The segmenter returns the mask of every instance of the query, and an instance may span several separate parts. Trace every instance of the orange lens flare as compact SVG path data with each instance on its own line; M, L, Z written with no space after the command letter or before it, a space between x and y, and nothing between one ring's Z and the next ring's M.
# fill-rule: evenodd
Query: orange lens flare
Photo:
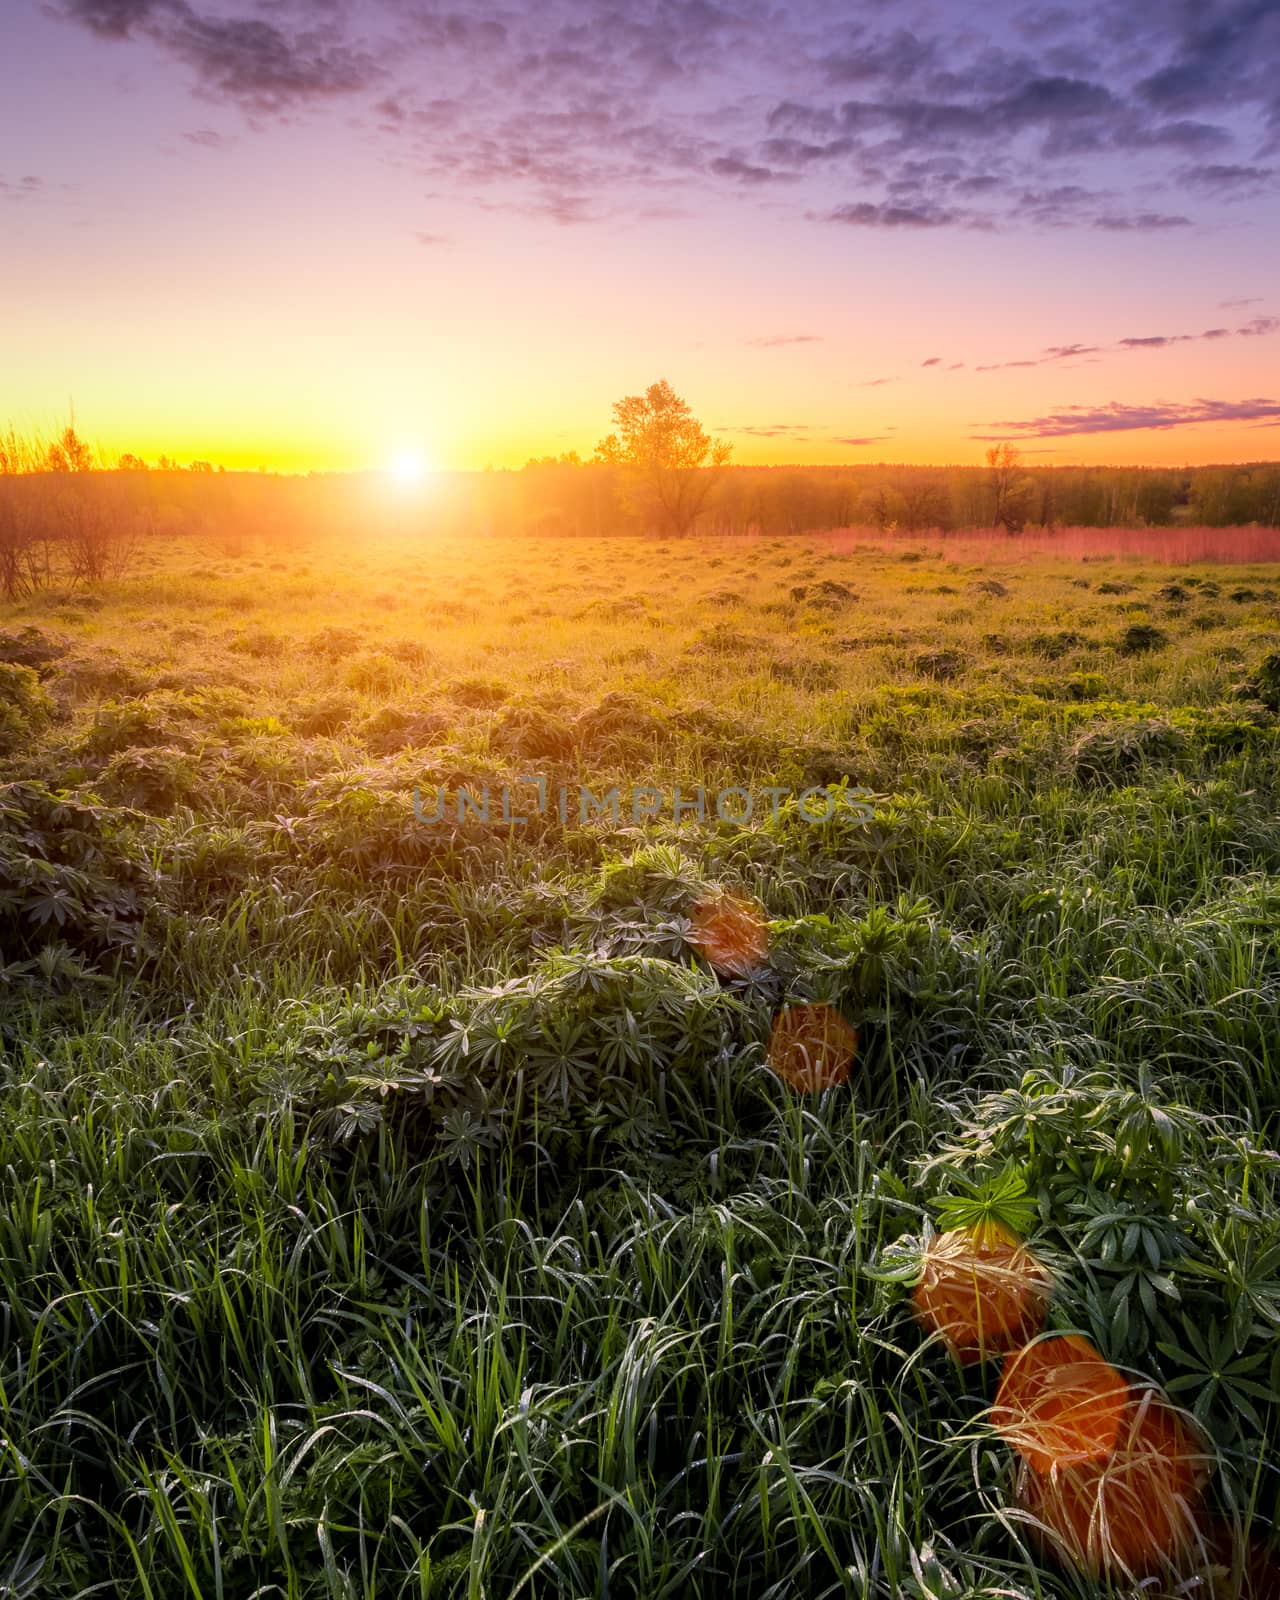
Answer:
M1007 1359L992 1412L992 1424L1036 1472L1044 1474L1058 1467L1107 1458L1115 1445L1130 1391L1126 1378L1105 1360L1089 1340L1075 1334L1045 1339L1018 1351Z
M1113 1576L1133 1581L1167 1572L1185 1571L1204 1545L1200 1506L1213 1458L1194 1423L1151 1388L1132 1386L1120 1418L1114 1449L1104 1458L1084 1460L1043 1473L1025 1462L1019 1475L1016 1503L1034 1518L1043 1541L1058 1557L1095 1577Z
M858 1033L833 1006L823 1003L786 1006L774 1021L768 1054L769 1066L796 1092L815 1093L847 1081L856 1054Z
M701 899L694 905L689 940L703 955L717 972L726 975L744 977L764 966L770 949L766 918L762 907L752 899L732 894L724 894Z
M917 1320L929 1331L940 1336L956 1359L967 1365L1016 1348L1035 1336L1044 1322L1052 1286L1051 1275L1021 1239L997 1223L990 1221L975 1226L949 1230L933 1238L925 1252L922 1276L912 1295Z

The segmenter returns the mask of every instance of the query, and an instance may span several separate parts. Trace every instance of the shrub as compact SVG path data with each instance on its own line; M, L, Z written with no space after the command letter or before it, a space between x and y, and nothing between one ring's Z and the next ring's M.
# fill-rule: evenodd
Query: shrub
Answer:
M942 681L952 680L961 675L966 665L965 659L960 652L950 649L943 649L921 653L914 658L913 665L918 672Z
M0 661L0 753L6 753L18 747L52 718L52 702L32 667Z
M38 628L28 625L17 631L0 630L0 665L5 663L32 668L38 672L49 667L65 655L69 647L67 642L42 633Z
M234 652L247 655L260 660L273 660L283 656L288 642L278 634L266 629L254 629L233 635L228 642L228 648Z
M298 733L307 737L333 734L351 719L356 711L356 702L340 695L332 694L304 701L291 707L286 715L287 722Z
M98 786L107 798L149 812L166 814L179 804L189 802L198 793L198 774L196 761L188 751L172 746L150 746L145 748L123 750L113 756L98 780Z
M343 676L347 686L358 691L371 694L389 694L405 680L406 672L404 664L381 652L373 652L358 656L348 664Z
M1090 730L1076 741L1071 753L1077 779L1086 784L1124 784L1133 780L1148 763L1166 761L1180 755L1186 747L1186 736L1169 722L1154 718L1142 718Z
M436 743L449 727L449 718L441 712L410 706L386 705L379 708L367 717L357 730L360 740L372 753L383 755L410 748L423 748Z
M356 630L338 626L325 626L305 642L304 648L310 653L334 661L357 652L362 646L362 635Z
M1265 656L1250 678L1238 686L1236 693L1242 698L1255 700L1271 711L1280 713L1280 651Z
M96 757L106 757L125 750L169 744L175 741L174 730L163 706L145 698L121 702L109 701L97 708L92 723L77 741L75 748L79 754Z
M448 694L455 704L474 709L480 709L501 704L509 698L509 691L505 685L489 680L474 677L455 681L448 686Z
M490 731L490 744L493 749L511 756L535 760L556 761L567 759L574 749L574 733L566 722L534 706L512 706L506 708L495 721Z
M1119 643L1118 648L1122 654L1130 655L1154 651L1165 647L1168 642L1168 635L1160 629L1150 624L1133 624L1127 628Z
M8 961L36 958L50 946L64 945L95 959L137 948L145 894L155 895L160 881L143 854L126 841L126 819L97 803L76 800L35 783L0 783L0 947Z

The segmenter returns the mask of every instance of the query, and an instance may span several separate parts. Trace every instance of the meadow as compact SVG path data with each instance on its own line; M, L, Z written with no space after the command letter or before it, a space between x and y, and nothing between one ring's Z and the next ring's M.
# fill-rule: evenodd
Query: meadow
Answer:
M991 1424L991 1364L960 1364L913 1314L912 1290L929 1237L968 1206L1016 1224L1054 1274L1050 1327L1084 1333L1112 1364L1151 1377L1194 1416L1213 1452L1204 1523L1231 1536L1150 1593L1275 1594L1265 1555L1280 1508L1280 570L1261 530L1156 532L969 539L860 533L711 539L443 537L405 526L328 537L149 537L124 575L49 587L0 608L0 1593L17 1597L498 1597L1085 1596L1123 1584L1054 1558L1014 1491L1015 1455ZM517 785L534 774L553 788L784 791L748 822L685 814L420 820L413 795ZM771 1069L768 1043L781 1007L834 1009L859 1035L848 1081L806 1095ZM768 958L747 972L718 971L691 936L699 905L727 891L759 903L768 922ZM819 786L838 797L825 821L804 816L797 796Z

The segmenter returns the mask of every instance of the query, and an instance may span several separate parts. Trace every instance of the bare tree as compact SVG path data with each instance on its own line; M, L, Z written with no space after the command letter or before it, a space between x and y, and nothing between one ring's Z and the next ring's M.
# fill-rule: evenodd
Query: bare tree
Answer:
M38 472L45 459L44 447L37 441L19 435L11 426L6 434L0 435L0 592L8 601L26 596L45 586L51 577L51 551L52 522L48 514L48 499Z

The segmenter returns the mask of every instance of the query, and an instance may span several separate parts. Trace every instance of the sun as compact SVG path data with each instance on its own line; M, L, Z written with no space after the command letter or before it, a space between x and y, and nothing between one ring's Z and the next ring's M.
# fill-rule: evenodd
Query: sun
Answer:
M398 452L391 458L390 469L391 475L400 483L407 486L419 484L428 473L427 463L420 451L406 449Z

